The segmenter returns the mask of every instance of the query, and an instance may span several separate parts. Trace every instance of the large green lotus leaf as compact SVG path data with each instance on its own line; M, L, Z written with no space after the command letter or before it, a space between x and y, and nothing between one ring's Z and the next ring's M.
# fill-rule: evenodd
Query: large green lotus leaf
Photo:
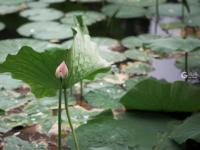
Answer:
M156 0L107 0L108 2L120 4L129 5L138 6L142 7L153 6L156 4ZM159 3L162 3L166 1L167 0L159 0Z
M126 53L124 53L126 57L133 60L146 61L150 61L152 58L152 56L149 56L151 55L143 51L140 51L136 49L130 49L126 51L124 52Z
M5 24L1 22L0 23L0 31L1 31L5 28Z
M200 113L199 113L192 115L193 116L187 118L182 124L176 127L173 131L171 135L171 138L177 142L177 143L181 144L185 143L188 139L192 139L196 141L196 142L200 142L200 125L199 127L200 119Z
M4 150L14 150L12 149L19 150L45 150L46 148L47 147L42 144L35 144L35 145L23 140L22 140L19 138L15 136L11 136L6 138L5 139L6 143L3 149Z
M74 24L74 17L79 16L81 15L83 18L83 19L86 24L87 25L91 25L97 22L101 21L105 19L105 15L99 12L93 11L73 11L71 12L67 12L69 13L65 14L65 17L61 19L61 21L62 23L67 24L71 26L75 25Z
M65 59L68 65L69 71L69 75L66 81L68 88L77 82L86 78L89 79L93 79L96 74L100 72L104 72L109 70L110 68L109 64L105 60L101 58L96 50L97 45L93 42L91 40L89 35L84 33L79 28L75 28L76 32L73 43L72 49L68 50L59 49L55 48L41 52L34 51L32 48L26 46L21 48L17 55L8 55L5 62L0 65L0 73L7 72L11 72L13 78L22 80L30 85L32 91L37 97L50 96L55 96L56 92L59 87L59 80L55 76L55 71L58 65Z
M162 16L175 17L182 16L182 4L177 4L171 3L173 4L167 3L165 4L163 4L159 5L159 15ZM190 9L191 11L189 14L186 8L184 6L185 16L193 15L196 15L200 13L200 10L198 5L190 5ZM149 9L150 13L146 15L152 14L155 15L156 13L156 6L151 7Z
M133 49L137 47L143 47L145 43L147 43L151 41L152 40L157 39L160 37L156 35L146 34L142 34L144 35L139 35L138 37L134 36L130 36L123 39L122 42L123 45L128 48Z
M48 48L55 47L59 47L59 45L54 44L44 41L33 39L19 38L17 39L11 39L1 40L0 43L0 62L6 61L5 60L7 55L10 54L16 54L19 50L21 48L24 46L28 46L33 48L34 49L39 52L41 52Z
M37 39L50 40L55 40L66 39L72 37L72 32L70 26L61 24L57 22L46 21L43 21L39 22L33 22L27 23L18 28L17 31L20 35L28 37L32 36Z
M111 112L107 111L109 112L104 112L88 122L88 123L79 127L76 131L80 146L82 150L136 150L134 149L141 150L150 150L154 147L160 148L161 146L166 145L165 149L176 150L180 149L168 139L168 135L173 128L178 122L176 120L163 115L154 114L148 113L125 113L120 115L118 119L113 119ZM73 141L71 135L68 140L68 143L71 148L74 149Z
M59 82L57 78L56 80L55 74L55 70L58 65L63 61L67 52L66 50L53 49L45 51L40 53L35 51L32 48L25 46L20 49L20 51L15 55L8 55L5 62L0 65L0 73L6 72L10 72L11 73L13 78L22 80L30 85L31 88L33 93L38 97L47 96L51 96L55 95L56 91L56 90L59 86Z
M58 19L62 17L63 15L63 13L61 11L50 8L35 8L31 9L25 10L21 12L20 11L20 16L27 18L32 21L49 21Z
M193 52L188 54L188 71L191 72L196 72L200 73L200 60L199 62L200 58L200 50ZM178 58L176 61L176 66L182 70L183 71L185 71L185 57L180 57L182 58Z
M148 47L153 50L160 53L168 53L172 52L181 51L189 52L195 50L200 47L200 41L199 39L191 38L184 39L176 37L169 37L165 38L162 38L153 40L148 43L150 44L147 44Z
M85 89L85 90L89 91L85 93L84 97L89 103L90 104L95 107L103 109L114 109L122 107L122 106L119 102L119 101L121 97L124 93L125 92L120 86L105 82L102 82L98 83L93 83L88 85L89 87Z
M161 80L160 81L152 78L148 79L147 79L140 82L126 93L121 99L121 103L126 107L126 109L144 110L157 111L178 112L189 112L196 111L200 110L200 88L189 84L183 81L177 81L173 83L169 83L165 81Z
M106 15L110 17L114 16L114 17L123 19L132 18L142 17L145 16L146 13L146 9L142 8L143 7L138 7L127 5L120 5L114 4L110 4L108 5L107 5L102 8L102 12L106 14Z

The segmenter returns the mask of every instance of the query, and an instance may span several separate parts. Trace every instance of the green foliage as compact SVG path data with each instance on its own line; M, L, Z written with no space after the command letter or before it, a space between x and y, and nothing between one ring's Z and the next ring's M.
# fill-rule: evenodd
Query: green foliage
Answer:
M153 147L157 147L162 149L163 145L171 150L176 150L180 149L168 138L170 132L173 128L175 124L180 123L177 121L169 117L162 115L147 113L125 113L120 115L117 119L113 119L112 112L108 111L97 116L92 120L91 120L86 124L79 127L76 131L77 135L79 139L81 150L97 150L101 149L112 150L124 150L145 149L149 150ZM74 149L71 137L67 140L71 148Z
M200 142L200 129L199 125L200 121L200 113L196 113L198 114L195 114L190 117L186 118L182 124L176 127L173 131L171 135L171 138L177 142L177 143L182 144L186 142L186 140L191 139L197 141L195 142Z
M64 25L57 22L49 21L41 21L39 22L30 22L23 25L18 28L17 31L20 35L27 37L31 37L31 36L37 39L48 40L57 40L64 39L72 37L72 32L70 26Z
M11 72L13 78L22 80L30 85L31 88L36 97L53 96L55 95L57 90L59 87L59 80L55 76L55 71L58 66L64 59L68 65L69 71L69 75L66 82L67 87L71 87L74 84L86 78L89 79L93 79L96 74L100 72L104 72L109 70L109 64L99 56L96 50L96 44L90 40L90 36L86 33L88 28L85 28L84 24L79 24L79 28L74 28L75 34L72 49L68 50L53 48L40 53L27 46L21 48L19 52L15 55L8 55L5 62L0 65L0 73L7 72Z
M97 22L101 21L105 19L105 15L95 11L73 11L71 12L67 12L69 13L65 14L64 18L61 19L61 22L65 24L67 24L71 26L74 26L74 18L77 16L82 16L84 21L86 24L87 25L91 25Z
M154 51L161 53L169 53L173 52L182 51L187 52L194 51L200 47L200 43L199 45L200 40L195 38L188 38L184 39L176 37L165 37L167 38L162 38L153 40L148 43L147 42L147 47L151 48Z
M32 21L46 21L55 20L61 18L63 15L64 14L60 11L50 8L35 8L31 9L25 10L21 12L20 11L20 16L25 17Z
M145 9L141 7L137 7L126 5L108 4L110 5L107 5L102 8L102 12L106 14L107 16L112 17L114 14L114 17L122 19L133 18L141 17L145 16L146 12L146 9Z
M129 110L144 110L157 111L178 112L189 112L196 111L200 110L200 88L189 84L184 82L185 81L177 81L174 83L169 83L165 81L161 81L154 79L149 78L151 79L147 79L140 82L126 93L121 99L121 103Z

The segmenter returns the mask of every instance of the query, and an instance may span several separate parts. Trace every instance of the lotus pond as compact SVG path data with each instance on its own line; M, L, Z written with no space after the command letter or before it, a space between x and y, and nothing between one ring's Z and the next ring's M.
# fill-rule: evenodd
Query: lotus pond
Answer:
M200 150L200 38L200 0L0 0L0 150L137 150Z

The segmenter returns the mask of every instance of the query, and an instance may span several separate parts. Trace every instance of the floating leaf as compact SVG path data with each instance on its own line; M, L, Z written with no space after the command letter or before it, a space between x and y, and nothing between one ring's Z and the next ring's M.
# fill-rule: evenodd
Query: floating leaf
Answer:
M40 0L41 2L50 3L61 3L66 1L64 0Z
M69 13L65 14L64 18L61 19L61 21L62 23L67 24L71 26L75 25L74 24L74 19L76 16L80 16L80 14L83 18L83 19L86 24L87 25L91 25L97 22L101 21L105 19L105 15L104 15L101 13L94 11L74 11L70 12L67 12Z
M181 125L177 126L173 131L171 135L171 138L177 142L178 144L182 144L186 142L188 139L192 139L196 141L196 142L200 142L200 129L199 125L200 121L200 114L198 113L196 114L195 114L190 117L189 117L185 120L184 121Z
M92 3L103 2L105 0L71 0L69 1L74 2L87 3Z
M111 63L111 64L124 61L125 59L126 61L126 58L123 53L116 52L109 49L107 47L99 46L99 47L98 49L101 56L103 58L107 61Z
M9 92L4 91L0 91L0 109L5 110L5 111L17 106L21 105L27 102L29 100L26 98L21 98L19 95L17 96L10 94L9 93Z
M124 68L122 68L122 71L130 75L136 75L134 74L139 75L144 75L153 70L153 68L148 64L140 62L136 62L134 63L128 63L128 65Z
M136 50L138 49L130 49L126 51L124 52L126 53L124 53L126 57L133 60L146 61L150 61L152 57L150 56L148 55L150 54L145 53L147 52Z
M126 5L108 4L110 5L107 5L102 8L102 12L106 14L107 16L111 17L116 13L115 17L118 18L124 19L129 18L134 18L141 17L145 16L146 12L146 9L139 7L132 6Z
M19 34L28 37L33 36L34 38L46 40L55 40L64 39L72 37L72 32L70 27L66 25L61 24L56 22L50 22L46 21L48 22L33 22L25 24L18 28L17 30Z
M107 0L108 2L120 4L127 5L137 6L141 7L154 6L156 4L156 0ZM167 0L159 0L159 3L162 3L166 1Z
M58 19L62 17L63 15L64 14L60 11L50 8L35 8L31 9L25 10L21 12L20 11L20 16L27 18L32 21L49 21Z
M177 17L182 16L182 4L167 3L159 5L159 15L162 16L173 17ZM199 6L194 5L190 5L191 12L189 14L185 7L184 8L185 12L185 16L194 15L195 15L200 13ZM154 7L150 7L149 10L150 11L148 15L153 14L151 15L155 15L156 11L155 12L156 8L155 7L157 6L152 6Z
M200 41L199 39L191 38L184 39L176 37L165 37L167 38L162 38L153 40L149 42L148 47L157 52L162 53L167 53L179 51L184 51L189 52L195 50L200 47Z
M107 37L93 37L92 40L98 44L98 45L103 46L110 48L114 47L119 44L119 41L118 40Z
M19 11L25 8L23 7L25 6L17 5L0 5L0 15L4 15L14 13Z
M38 145L35 144L35 145L23 140L22 140L19 138L15 136L13 136L5 138L6 142L5 147L4 145L4 150L14 150L12 149L19 150L44 150L46 149L45 146L40 144Z
M200 88L189 84L183 81L177 81L173 83L169 83L165 81L160 81L155 79L149 78L151 79L147 79L140 82L130 90L121 98L121 103L127 108L125 109L145 110L156 111L160 111L175 112L173 111L182 112L189 112L196 111L200 110Z
M8 1L0 0L0 5L16 5L21 4L25 2L29 1L31 0L10 0Z
M97 116L92 120L91 120L86 124L79 127L76 131L80 146L82 150L105 150L104 147L107 150L131 150L135 149L150 150L153 146L158 148L166 144L170 150L180 150L175 144L172 143L168 137L171 130L173 129L174 125L178 123L176 120L163 115L159 115L146 113L125 113L120 115L118 119L113 119L111 112L107 111ZM75 149L71 135L68 140L69 146L70 144L71 149Z
M38 1L32 1L34 2L30 2L26 5L28 5L28 7L33 8L44 8L49 6L49 4L44 2Z
M137 37L135 36L130 36L123 39L122 42L123 45L128 48L133 49L137 47L143 47L144 45L145 44L151 41L152 40L157 39L160 37L156 35L147 34L143 34L145 35L141 35Z

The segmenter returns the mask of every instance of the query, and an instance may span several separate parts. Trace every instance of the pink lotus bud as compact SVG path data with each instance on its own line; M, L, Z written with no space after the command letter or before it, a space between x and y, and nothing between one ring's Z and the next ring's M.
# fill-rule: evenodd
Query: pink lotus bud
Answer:
M57 67L55 74L57 78L62 78L63 79L68 76L68 68L64 61Z

